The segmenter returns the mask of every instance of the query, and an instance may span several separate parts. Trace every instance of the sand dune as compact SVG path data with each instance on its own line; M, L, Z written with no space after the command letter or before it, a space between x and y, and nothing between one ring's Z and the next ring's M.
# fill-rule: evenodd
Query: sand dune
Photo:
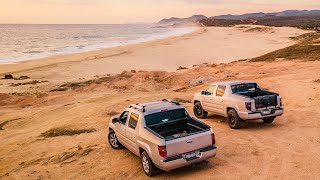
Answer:
M20 82L36 80L49 80L44 83L15 86L10 86L11 82L16 84L18 80L0 80L0 179L147 179L140 166L140 160L127 150L113 150L107 142L108 121L111 116L130 104L166 98L181 100L191 113L193 93L203 90L211 82L224 80L247 79L255 80L263 87L280 93L283 99L285 114L277 118L273 124L265 124L260 121L245 122L240 130L229 129L225 118L213 115L202 121L215 128L218 151L217 157L211 159L206 163L202 163L167 172L160 173L155 179L205 179L318 179L320 175L320 127L318 106L320 102L320 62L299 60L266 62L237 62L226 64L200 64L206 55L215 54L214 50L204 49L210 45L214 46L213 30L193 36L180 37L170 41L160 41L160 44L144 45L126 54L90 61L67 62L13 73L14 76L27 75L32 78ZM179 50L179 57L184 57L184 53L189 54L185 56L188 63L200 65L189 69L175 72L156 71L126 72L112 76L100 76L108 72L97 67L118 61L131 62L129 57L139 59L144 56L150 58L153 53L162 54L162 59L167 60L172 69L184 64L173 65L169 63L174 57L180 63L185 62L173 54ZM97 131L71 136L46 137L42 134L54 128L65 129L94 129ZM261 43L264 48L270 45L270 41L285 41L285 44L276 44L278 48L293 43L279 34L272 39L270 34L257 34L261 32L250 32L250 36L242 32L243 37L265 36ZM249 40L240 44L235 36L234 42L241 51L253 46ZM253 56L271 49L261 49L247 52L246 56ZM65 91L50 91L64 84ZM194 55L190 52L192 47L199 47L199 54L193 51ZM237 33L240 29L232 29L231 33ZM141 68L128 66L128 70ZM126 63L116 65L122 67L126 67ZM91 78L95 75L100 75L89 81L86 80ZM222 51L227 60L226 51ZM259 41L252 38L252 42ZM157 66L151 62L152 67ZM2 67L1 72L6 71Z

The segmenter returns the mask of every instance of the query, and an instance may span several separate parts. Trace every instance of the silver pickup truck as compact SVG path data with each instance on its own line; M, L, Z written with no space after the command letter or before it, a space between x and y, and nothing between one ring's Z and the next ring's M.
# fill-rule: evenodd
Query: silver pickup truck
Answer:
M247 120L251 120L262 119L266 123L272 123L276 117L282 115L284 110L283 111L282 105L281 98L279 94L264 90L259 87L256 82L252 81L230 81L226 82L219 82L209 85L203 92L194 94L194 114L199 118L205 118L209 112L229 118L228 119L228 123L231 128L235 129L240 128L242 122Z
M185 108L175 101L165 100L154 102L135 104L125 108L121 115L112 117L109 124L109 132L108 139L111 146L115 149L119 149L125 147L136 155L140 157L143 169L146 175L153 176L157 173L159 169L167 171L184 166L206 160L216 155L215 136L212 128L204 123L193 118L189 115Z

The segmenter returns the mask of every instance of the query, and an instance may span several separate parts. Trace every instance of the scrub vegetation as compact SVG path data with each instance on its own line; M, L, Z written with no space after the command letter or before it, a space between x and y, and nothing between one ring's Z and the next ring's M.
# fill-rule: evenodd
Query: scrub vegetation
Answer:
M72 136L81 134L86 133L91 133L96 131L97 130L92 128L90 129L74 129L58 128L54 128L56 129L51 129L41 134L41 136L47 138L61 136Z
M254 58L249 61L255 62L260 61L272 61L278 59L289 59L287 60L296 59L300 59L313 61L318 60L320 60L320 33L314 32L312 33L308 33L297 37L293 37L292 39L300 41L299 42L291 46L268 53L259 57Z

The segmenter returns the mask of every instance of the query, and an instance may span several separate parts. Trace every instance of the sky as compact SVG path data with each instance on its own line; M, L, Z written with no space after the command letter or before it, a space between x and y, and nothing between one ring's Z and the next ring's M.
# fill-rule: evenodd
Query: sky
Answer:
M320 0L0 0L0 23L22 23L45 24L109 24L128 23L157 22L163 18L178 17L188 17L195 14L202 14L207 16L211 16L225 14L239 14L253 12L275 12L290 9L320 9Z

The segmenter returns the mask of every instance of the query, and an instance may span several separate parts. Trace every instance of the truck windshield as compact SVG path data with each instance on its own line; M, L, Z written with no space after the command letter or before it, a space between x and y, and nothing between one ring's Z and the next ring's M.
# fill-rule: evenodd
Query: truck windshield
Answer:
M176 110L172 110L156 113L145 116L145 121L147 126L148 126L164 122L167 122L172 120L181 119L187 117L188 117L188 115L185 109L174 109Z
M242 84L232 85L231 88L233 93L239 93L251 91L255 91L261 88L255 83L248 83L246 84Z

